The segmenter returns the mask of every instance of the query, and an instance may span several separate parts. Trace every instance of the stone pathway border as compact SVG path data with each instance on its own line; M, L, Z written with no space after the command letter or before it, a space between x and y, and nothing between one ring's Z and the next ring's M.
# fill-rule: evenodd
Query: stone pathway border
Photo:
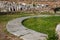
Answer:
M49 37L48 36L47 34L40 33L33 30L26 28L23 24L22 26L22 21L28 18L35 17L48 17L52 15L40 15L38 16L31 16L25 17L17 18L11 21L10 20L6 26L7 30L7 31L14 35L19 37L23 39L24 40L45 40ZM57 16L59 15L54 15Z

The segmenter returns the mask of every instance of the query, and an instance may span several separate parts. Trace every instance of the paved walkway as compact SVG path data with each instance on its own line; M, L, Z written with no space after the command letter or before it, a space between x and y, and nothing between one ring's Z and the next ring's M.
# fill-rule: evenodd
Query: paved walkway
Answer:
M18 36L24 40L47 40L45 39L49 36L46 34L40 33L27 28L22 25L22 21L28 18L35 17L49 17L51 15L46 16L48 15L44 15L40 16L31 16L18 18L8 22L7 26L6 24L7 31L14 35Z

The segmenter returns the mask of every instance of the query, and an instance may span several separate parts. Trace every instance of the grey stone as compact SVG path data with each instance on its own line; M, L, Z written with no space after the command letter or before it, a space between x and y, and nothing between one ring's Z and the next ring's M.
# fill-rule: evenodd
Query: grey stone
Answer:
M56 28L56 32L58 39L59 40L60 40L60 24L58 24Z

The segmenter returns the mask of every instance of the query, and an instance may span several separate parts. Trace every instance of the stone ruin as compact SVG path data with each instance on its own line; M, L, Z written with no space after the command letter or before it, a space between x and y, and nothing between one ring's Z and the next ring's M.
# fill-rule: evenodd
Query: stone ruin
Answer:
M47 4L36 4L35 6L32 4L28 4L20 2L16 3L14 2L4 1L0 1L0 12L14 12L24 10L22 11L30 10L34 10L32 9L37 10L41 10L39 11L43 10L44 7L45 11L49 11L47 10L49 5Z

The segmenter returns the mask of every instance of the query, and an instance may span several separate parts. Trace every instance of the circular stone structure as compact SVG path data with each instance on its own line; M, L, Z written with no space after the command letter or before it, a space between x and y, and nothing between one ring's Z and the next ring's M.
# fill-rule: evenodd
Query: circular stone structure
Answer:
M24 40L47 40L48 36L49 35L45 34L38 32L35 31L27 28L23 25L22 24L23 20L28 19L26 18L37 17L48 17L52 15L40 15L38 16L31 16L18 18L8 22L6 26L8 32L10 32L10 33L23 39Z

